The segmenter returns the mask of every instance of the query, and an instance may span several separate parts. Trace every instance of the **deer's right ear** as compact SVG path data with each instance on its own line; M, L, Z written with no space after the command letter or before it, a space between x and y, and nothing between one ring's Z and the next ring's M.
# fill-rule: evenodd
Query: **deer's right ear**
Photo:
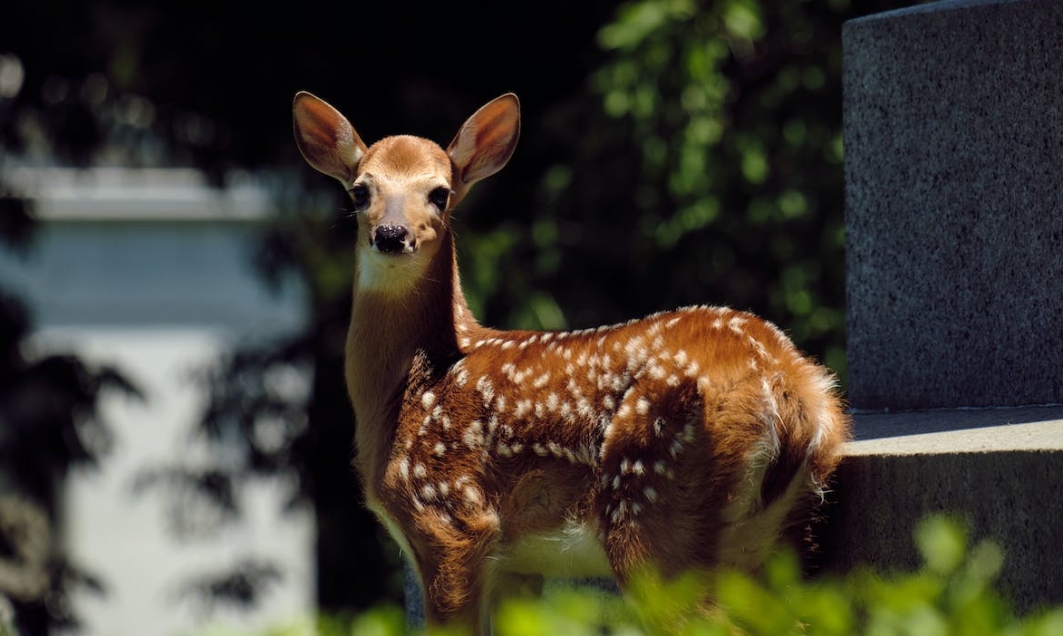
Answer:
M366 150L366 146L347 119L330 104L306 91L300 91L295 96L293 104L293 122L295 139L300 152L309 164L317 170L341 181L348 189L356 175L356 168Z

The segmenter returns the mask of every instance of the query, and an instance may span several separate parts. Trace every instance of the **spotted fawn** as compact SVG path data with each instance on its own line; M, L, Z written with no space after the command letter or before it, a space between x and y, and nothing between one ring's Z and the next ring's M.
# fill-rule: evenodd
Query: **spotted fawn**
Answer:
M450 216L473 184L499 171L513 154L521 127L518 98L507 93L482 106L462 126L446 149L426 139L405 135L385 137L368 148L342 113L308 92L298 92L293 103L294 135L302 155L313 168L340 181L349 194L357 221L352 313L346 344L345 376L355 418L356 466L368 505L408 556L423 585L428 628L458 626L476 634L489 633L492 607L511 590L533 588L542 577L613 577L621 589L640 567L651 567L667 578L695 568L729 567L754 568L789 531L806 527L836 465L850 429L830 372L801 354L778 327L753 315L724 307L692 306L610 326L564 332L502 331L478 324L461 290Z

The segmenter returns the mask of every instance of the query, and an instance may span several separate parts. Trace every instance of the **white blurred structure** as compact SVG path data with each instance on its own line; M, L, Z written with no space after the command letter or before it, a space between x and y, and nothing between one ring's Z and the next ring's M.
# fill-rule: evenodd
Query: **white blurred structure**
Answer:
M0 250L0 273L5 287L28 303L37 329L36 347L74 352L87 361L113 364L147 394L142 404L117 396L108 397L100 409L115 434L115 446L98 471L73 473L64 492L61 533L74 562L102 578L108 591L103 597L80 593L75 602L88 636L160 636L205 633L208 626L227 626L239 634L286 623L311 610L314 601L313 520L309 514L281 514L283 491L262 487L243 498L248 514L214 539L179 542L167 531L169 509L155 493L133 497L132 480L145 468L201 459L205 449L191 448L188 436L206 397L191 375L245 338L282 335L303 326L305 306L299 287L293 283L274 293L266 289L250 266L254 237L269 212L268 194L250 184L214 190L196 172L184 170L44 169L12 171L7 179L34 200L42 229L27 259ZM285 576L253 613L218 613L204 622L195 604L180 601L176 591L189 577L217 571L246 557L270 558L281 566Z

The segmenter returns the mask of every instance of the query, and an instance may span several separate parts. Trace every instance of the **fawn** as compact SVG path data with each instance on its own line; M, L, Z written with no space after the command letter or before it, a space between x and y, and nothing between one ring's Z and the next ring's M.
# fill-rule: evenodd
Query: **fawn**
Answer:
M492 606L506 591L542 576L613 576L621 588L638 567L651 566L665 577L716 566L754 568L783 534L807 527L812 509L821 499L850 429L830 372L802 355L776 326L753 315L723 307L692 306L616 325L566 332L501 331L477 324L461 291L450 214L474 183L501 170L513 154L520 131L519 101L511 92L483 105L462 126L446 150L429 140L407 135L385 137L368 148L345 117L329 104L307 92L298 92L293 103L294 134L301 153L313 168L340 181L349 193L358 225L351 320L346 345L345 376L356 420L354 464L363 484L366 503L409 557L423 585L428 626L456 626L487 634Z

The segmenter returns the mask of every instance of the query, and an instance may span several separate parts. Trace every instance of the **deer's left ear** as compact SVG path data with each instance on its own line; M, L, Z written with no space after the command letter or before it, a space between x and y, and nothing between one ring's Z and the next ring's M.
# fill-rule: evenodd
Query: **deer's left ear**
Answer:
M507 93L485 104L464 123L446 150L456 168L457 180L452 187L451 208L461 200L474 183L492 175L504 167L514 152L520 133L520 113L519 100L515 94Z
M366 151L365 145L347 119L330 104L306 91L301 91L295 95L293 103L293 123L296 143L307 162L317 170L342 182L345 188L349 188L356 174L357 165Z

